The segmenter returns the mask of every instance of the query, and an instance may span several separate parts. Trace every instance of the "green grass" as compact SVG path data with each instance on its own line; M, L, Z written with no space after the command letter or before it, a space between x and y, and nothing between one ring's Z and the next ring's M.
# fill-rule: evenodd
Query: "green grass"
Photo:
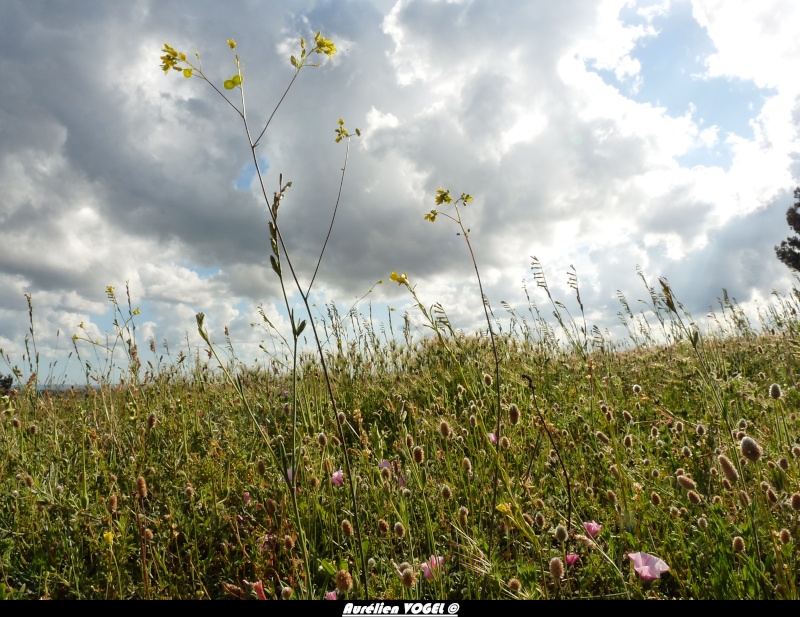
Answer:
M585 352L556 346L544 320L499 335L502 434L496 516L491 517L495 449L487 435L495 429L493 358L487 337L456 334L404 345L374 334L370 320L354 312L334 325L320 318L320 324L337 334L326 354L353 474L367 576L362 577L358 547L347 522L354 522L347 473L342 487L331 483L332 473L344 467L335 422L318 362L308 355L297 368L297 461L293 463L289 444L293 423L290 373L279 369L255 372L231 360L225 369L241 383L241 392L200 358L149 369L145 377L82 392L36 395L31 388L9 393L0 428L0 596L19 598L255 598L252 583L261 580L267 597L277 597L289 586L295 597L322 597L334 588L338 570L352 573L349 598L794 598L798 598L798 394L795 382L799 330L792 298L765 311L758 331L734 319L730 309L717 322L719 332L666 345L645 342L622 349L589 339ZM626 554L641 551L658 556L671 568L658 581L641 581ZM742 459L738 443L746 433L764 449L757 463ZM683 324L656 293L666 332L680 333ZM432 579L425 579L419 565L433 555L445 558ZM726 481L718 459L723 453L737 466L738 481ZM293 466L297 511L282 470ZM561 558L565 572L558 581L549 573L552 558ZM306 534L311 580L306 575L299 534ZM603 525L592 541L581 524L592 519ZM415 575L406 587L397 569L409 562ZM694 482L693 494L676 480L680 472ZM553 535L558 524L568 529L563 543ZM508 413L512 403L520 410L517 424ZM495 549L489 554L488 545L494 519ZM780 399L769 395L772 383L780 384ZM139 477L147 483L147 497L136 488ZM736 536L743 538L744 551L733 551ZM575 565L565 565L571 552L580 555Z
M281 175L271 199L255 152L279 106L309 58L333 57L336 45L317 32L312 49L301 39L299 56L290 58L295 73L260 133L251 129L245 109L243 72L234 40L228 40L236 71L221 87L241 97L238 105L204 75L197 52L194 60L165 44L161 68L210 85L241 119L269 220L271 267L278 278L292 334L280 333L262 312L267 363L257 370L239 361L226 329L224 345L213 340L197 314L201 348L164 359L149 340L151 359L137 346L137 309L121 307L113 287L105 289L114 311L114 333L92 341L82 323L71 342L89 388L52 394L36 386L57 382L54 362L41 377L31 295L27 295L31 335L25 339L24 371L0 350L17 383L3 398L0 416L0 598L107 599L158 598L323 598L338 591L339 599L494 599L797 598L800 432L798 425L798 289L761 310L757 327L725 292L703 335L663 278L660 293L637 271L649 294L645 310L635 315L619 293L625 345L595 327L589 330L574 268L567 273L580 313L574 315L550 293L541 264L533 257L533 278L552 306L555 325L546 321L531 298L524 316L505 303L506 322L496 317L484 293L469 228L461 215L473 197L440 188L426 220L447 219L464 239L486 315L486 331L469 337L453 328L442 305L423 305L405 273L389 276L409 293L431 337L419 338L407 313L402 324L377 325L355 307L343 315L331 304L314 316L309 297L329 239L323 242L311 280L302 282L284 243L277 212L292 183ZM328 234L333 228L345 178L351 135L340 118L334 134L346 147ZM629 554L653 554L669 569L659 576L636 572Z

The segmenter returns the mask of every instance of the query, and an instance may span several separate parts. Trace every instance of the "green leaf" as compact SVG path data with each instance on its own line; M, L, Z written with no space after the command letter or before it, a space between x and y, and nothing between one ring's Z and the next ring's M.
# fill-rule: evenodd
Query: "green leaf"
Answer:
M321 559L320 564L323 569L327 574L331 576L335 576L337 572L336 568L329 561L325 559Z
M307 320L302 320L299 325L297 329L297 336L298 336L302 333L305 328L307 324Z

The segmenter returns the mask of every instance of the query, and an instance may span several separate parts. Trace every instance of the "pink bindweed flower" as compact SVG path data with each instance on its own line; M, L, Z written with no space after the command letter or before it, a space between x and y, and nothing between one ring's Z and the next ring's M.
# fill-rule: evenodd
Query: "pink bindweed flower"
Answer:
M421 564L420 567L423 573L425 579L432 579L434 576L434 571L442 564L444 557L431 555L428 561Z
M261 580L257 580L252 586L255 593L259 601L260 600L267 600L266 596L263 589L263 585Z
M334 591L327 592L325 595L325 599L328 600L338 600L337 590L332 590Z
M578 554L576 553L571 553L566 555L566 561L567 565L571 566L575 564L579 559L580 558Z
M243 500L245 505L249 505L251 498L249 492L245 491L243 494Z
M627 556L633 563L635 571L639 574L643 581L649 581L659 579L662 574L670 569L664 561L659 558L647 553L641 552L635 553L628 553Z
M335 485L342 486L344 483L344 473L341 469L334 472L331 477L331 483Z
M594 537L602 530L602 525L598 524L593 520L588 522L584 522L583 524L586 530L590 537Z
M493 445L497 445L498 441L496 433L492 432L487 434L487 436L492 444Z

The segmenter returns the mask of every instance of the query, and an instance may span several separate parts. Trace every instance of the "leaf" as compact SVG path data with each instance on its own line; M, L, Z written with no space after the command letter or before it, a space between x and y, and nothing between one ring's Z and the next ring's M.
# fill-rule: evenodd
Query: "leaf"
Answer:
M329 561L325 559L321 559L320 564L323 569L327 574L331 576L335 576L337 572L336 568Z
M299 336L304 330L307 324L307 320L302 320L299 325L297 329L296 335Z
M271 255L270 258L271 265L273 269L280 278L281 276L281 271L280 266L275 257Z

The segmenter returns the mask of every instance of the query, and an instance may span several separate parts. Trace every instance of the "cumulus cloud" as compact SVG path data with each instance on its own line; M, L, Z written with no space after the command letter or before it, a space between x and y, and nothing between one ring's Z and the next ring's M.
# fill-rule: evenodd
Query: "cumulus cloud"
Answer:
M294 74L287 57L319 31L336 42L339 54L319 67L303 69L257 149L268 195L278 188L278 175L292 182L279 214L291 262L306 290L329 230L344 163L345 145L333 143L338 117L365 135L352 141L337 215L315 283L314 299L347 308L393 270L406 271L427 302L441 302L455 324L468 330L482 327L482 309L467 248L449 220L423 221L438 186L475 196L463 213L492 304L527 305L523 285L541 302L530 268L532 255L540 259L556 295L572 297L566 273L573 265L581 281L582 299L601 328L617 323L617 290L637 289L637 264L654 281L667 274L685 305L702 315L725 286L744 302L767 297L772 289L791 286L791 276L771 250L788 233L783 216L800 173L797 156L800 94L792 72L800 14L791 2L691 2L691 15L711 42L701 61L706 73L684 78L738 80L764 89L762 107L743 110L753 135L728 133L692 104L678 114L665 105L635 98L651 74L641 47L663 36L663 20L686 3L572 0L556 3L410 0L300 1L224 7L208 0L165 4L147 0L62 6L40 1L7 0L1 7L0 108L0 342L8 357L21 358L28 324L26 293L32 295L42 339L69 338L81 321L94 337L112 328L105 286L130 287L133 304L142 306L142 338L197 346L193 314L205 311L209 328L219 341L226 325L248 360L257 357L264 337L258 307L284 328L281 291L269 265L268 214L257 182L239 184L253 164L240 117L201 79L162 74L158 66L164 41L192 56L196 46L208 78L219 84L236 70L225 39L234 38L243 63L248 122L257 136ZM679 162L695 149L730 149L730 167ZM385 284L367 295L371 302L404 308L410 299L400 286Z

